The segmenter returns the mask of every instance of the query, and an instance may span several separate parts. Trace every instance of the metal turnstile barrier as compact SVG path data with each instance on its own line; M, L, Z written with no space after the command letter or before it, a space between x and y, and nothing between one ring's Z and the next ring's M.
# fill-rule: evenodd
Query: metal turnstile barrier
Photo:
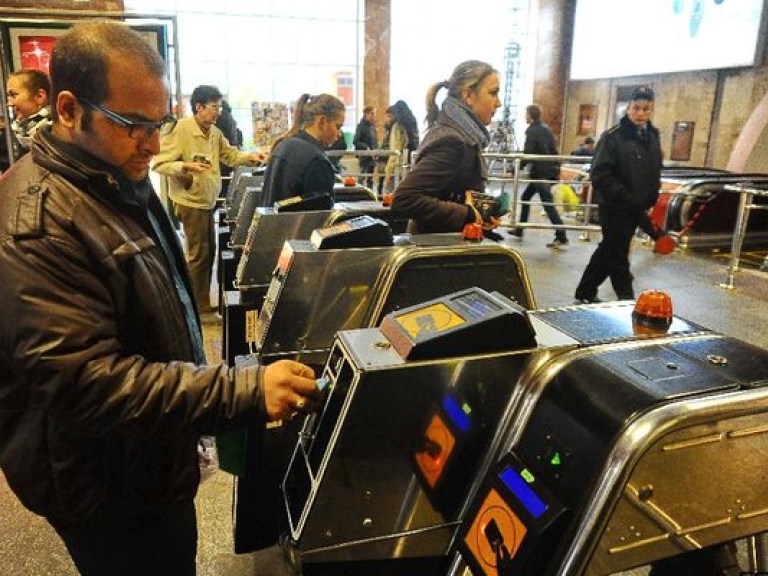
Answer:
M253 213L242 253L238 260L231 287L222 292L224 326L222 353L228 365L233 365L235 356L248 353L249 349L246 337L246 325L255 325L257 314L261 307L285 241L295 239L307 240L315 229L334 225L338 223L364 214L371 215L389 223L395 233L404 232L407 220L395 219L390 210L379 202L358 200L350 202L336 202L332 210L293 212L278 212L270 208L256 208Z
M599 334L600 323L585 323L577 309L534 312L542 320L589 345L553 357L521 381L506 439L500 445L496 464L473 501L460 536L460 548L476 575L603 575L633 568L667 557L766 531L768 491L753 489L752 476L767 448L763 424L768 403L767 374L768 353L751 345L692 327L675 336L660 334L657 338L608 343L585 333ZM503 546L500 560L489 550ZM487 529L492 522L500 534Z
M265 364L284 358L295 359L321 369L327 358L336 332L343 330L376 325L386 313L461 289L477 286L500 293L525 308L536 307L523 260L514 249L490 241L466 242L457 234L436 234L396 238L395 246L317 250L311 242L294 240L285 243L254 329L253 354L242 357L247 361ZM235 534L236 548L242 552L273 544L283 526L274 520L276 516L284 517L278 487L286 468L300 422L295 421L263 432L263 449L268 456L257 454L259 446L251 442L248 459L255 474L259 461L269 460L275 474L275 486L252 476L238 479L238 506Z
M474 575L603 575L654 562L658 559L764 532L768 526L768 488L755 484L768 448L765 419L768 408L768 352L676 318L666 331L648 331L633 325L631 302L573 307L527 313L537 334L537 346L516 350L438 359L404 360L378 328L339 332L322 373L329 382L320 411L304 421L284 483L284 504L290 521L289 558L311 575L315 566L345 566L360 573L413 574L415 565L426 574L462 574L465 559Z
M322 367L336 331L374 325L388 312L461 289L475 286L499 292L527 308L536 307L523 260L517 252L507 246L488 241L478 243L465 241L457 234L428 234L400 237L396 246L355 249L316 250L308 241L293 240L286 243L281 254L257 321L253 345L256 352L265 362L284 357L293 358Z

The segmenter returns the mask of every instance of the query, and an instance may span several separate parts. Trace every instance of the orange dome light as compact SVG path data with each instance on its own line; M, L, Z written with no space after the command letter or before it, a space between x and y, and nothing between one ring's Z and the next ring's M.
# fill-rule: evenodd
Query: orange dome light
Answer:
M478 242L482 240L484 236L483 233L483 229L481 225L474 223L469 223L464 226L462 232L462 236L464 240L472 241L476 241Z
M633 324L637 329L644 328L648 328L653 331L658 330L664 333L672 322L673 317L672 302L671 297L667 293L657 290L649 290L641 293L637 300L632 314ZM639 333L647 333L647 330L635 330Z

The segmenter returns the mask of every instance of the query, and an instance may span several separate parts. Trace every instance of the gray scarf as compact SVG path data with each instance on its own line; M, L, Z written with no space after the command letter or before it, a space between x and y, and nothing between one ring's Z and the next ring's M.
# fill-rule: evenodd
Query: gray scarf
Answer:
M476 114L452 96L447 96L442 105L442 109L448 117L456 123L464 134L483 149L487 147L490 143L490 137L488 132Z

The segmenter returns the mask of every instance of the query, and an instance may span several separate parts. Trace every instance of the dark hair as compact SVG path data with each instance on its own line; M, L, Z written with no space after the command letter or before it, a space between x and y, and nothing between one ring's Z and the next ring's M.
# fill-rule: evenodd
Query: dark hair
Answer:
M584 144L594 144L595 141L593 137L589 136L587 136L584 140Z
M55 103L60 92L69 91L79 97L98 104L109 98L109 87L107 79L110 60L118 55L129 59L137 66L142 67L151 74L164 79L167 75L166 64L157 50L148 43L146 39L125 24L112 21L91 21L77 24L67 33L58 39L53 50L50 65L50 74L52 89L51 102ZM91 110L86 110L83 116L83 127L87 128ZM53 120L57 118L56 105L52 107Z
M541 117L541 110L539 106L535 104L532 104L526 107L526 112L529 117L534 121L540 121Z
M643 86L635 89L632 93L630 97L630 101L642 100L651 101L651 102L655 100L655 95L653 89L647 86Z
M212 101L217 101L222 100L223 95L216 86L208 85L198 85L193 91L190 97L190 105L193 115L196 111L196 105L200 103L204 105Z
M427 113L426 119L429 127L436 121L439 111L435 100L438 91L444 87L448 89L448 95L457 99L461 102L466 91L476 91L482 82L490 75L497 72L490 64L476 60L468 60L456 66L449 80L433 84L427 91L426 101Z
M371 105L366 105L363 109L363 114L365 115L369 113L374 110L375 110L375 106Z
M46 99L50 99L51 89L51 84L48 75L39 70L33 69L22 69L12 73L8 76L21 78L25 88L29 91L34 94L41 90L45 91Z
M414 151L418 148L419 142L419 136L418 123L410 108L403 100L399 100L387 109L387 113L392 115L395 122L400 123L405 129L408 139L408 147L409 151Z
M302 94L297 102L293 117L293 123L289 130L275 139L271 147L273 151L279 142L296 134L301 129L314 122L315 118L319 116L325 116L329 118L334 118L346 110L344 103L335 96L328 94L321 94L314 96L307 94Z

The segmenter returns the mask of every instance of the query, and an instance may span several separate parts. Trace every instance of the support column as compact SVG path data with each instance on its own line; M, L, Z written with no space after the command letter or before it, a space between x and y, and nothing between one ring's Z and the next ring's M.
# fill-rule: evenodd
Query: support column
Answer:
M391 24L391 7L390 0L365 0L365 22L364 26L365 38L363 101L361 106L371 105L377 108L377 131L380 141L384 134L383 127L385 112L389 105L390 72Z
M573 13L575 5L573 0L539 0L538 25L536 32L536 43L535 74L533 92L533 100L542 107L542 120L551 127L559 148L561 146L566 94L567 79L570 54L569 45L572 34Z

